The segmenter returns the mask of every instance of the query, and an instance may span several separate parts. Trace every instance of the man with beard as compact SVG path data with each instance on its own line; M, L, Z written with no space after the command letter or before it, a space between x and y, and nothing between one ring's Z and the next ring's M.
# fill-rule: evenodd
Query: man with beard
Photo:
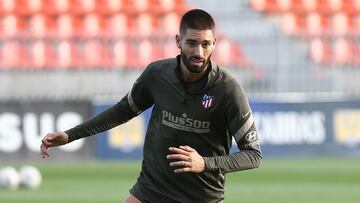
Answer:
M152 113L145 138L142 168L136 183L130 190L130 194L125 203L152 202L182 202L186 203L217 202L224 202L225 173L255 168L259 166L261 158L261 152L252 114L247 98L243 90L233 77L210 59L216 43L215 32L215 24L212 17L205 11L198 9L188 11L183 15L180 25L180 34L175 36L177 47L181 50L181 54L175 58L167 59L151 63L136 81L127 95L118 103L81 124L64 132L49 133L42 139L41 152L43 157L49 156L47 148L63 145L78 139L99 133L124 123L153 105ZM236 141L239 151L235 153L230 153L233 137Z

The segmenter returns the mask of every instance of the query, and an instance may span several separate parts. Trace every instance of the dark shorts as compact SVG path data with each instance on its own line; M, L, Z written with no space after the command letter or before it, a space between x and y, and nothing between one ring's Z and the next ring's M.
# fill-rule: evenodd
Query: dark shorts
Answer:
M139 200L143 203L180 203L178 202L161 195L154 192L148 189L144 186L138 182L128 191Z

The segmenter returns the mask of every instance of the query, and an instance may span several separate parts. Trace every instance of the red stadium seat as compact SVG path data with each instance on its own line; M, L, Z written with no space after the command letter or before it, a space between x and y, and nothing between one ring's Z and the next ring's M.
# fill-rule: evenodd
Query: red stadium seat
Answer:
M277 0L251 0L250 2L252 7L257 11L260 11L266 13L275 13L279 11L279 6L278 8Z
M180 24L180 17L177 13L173 12L170 12L163 16L163 17L161 20L161 33L166 36L174 37L175 35L179 33L179 29L178 25Z
M127 18L129 17L125 14L123 13L118 13L114 15L113 15L109 18L107 24L106 22L107 27L107 29L106 27L107 32L105 35L112 37L123 37L129 35L130 35L130 22L131 18Z
M83 19L82 26L83 24L83 29L82 36L85 37L101 37L104 32L106 28L106 23L105 19L102 18L102 16L95 14L87 14Z
M213 56L215 62L223 66L228 66L230 63L231 65L232 51L232 44L228 39L222 38L217 40L216 49Z
M318 38L314 38L314 39L310 41L310 58L316 63L323 64L327 64L331 63L332 48L331 47L328 43Z
M279 12L283 13L287 13L289 12L297 15L305 13L304 12L304 10L302 6L302 0L277 0L278 13Z
M43 12L43 0L23 0L21 1L22 7L21 14L28 15L32 15L41 12ZM20 14L19 12L18 14Z
M107 68L111 67L111 63L110 58L111 60L111 54L106 46L101 42L93 40L92 40L85 42L83 49L83 55L85 64L84 63L84 68L90 69L99 68Z
M124 1L114 0L98 0L97 9L98 10L97 13L99 14L106 15L110 15L119 14L125 10L124 7Z
M355 8L355 14L359 15L360 11L360 0L353 0L354 10Z
M149 40L145 39L146 40L141 40L137 48L137 62L136 67L145 68L149 63L153 61L162 59L163 58L163 54L162 50L158 44Z
M87 14L88 13L92 13L97 11L98 4L97 0L82 0L80 1L82 12Z
M343 11L349 14L354 15L358 14L360 11L360 1L358 0L343 0Z
M189 6L185 0L174 0L175 4L175 10L178 14L182 16L184 13L190 9L190 4Z
M0 36L3 38L7 38L18 37L23 35L25 31L25 24L23 18L18 17L10 14L11 15L8 15L1 17L0 28Z
M22 4L24 5L24 14L30 16L36 14L52 15L57 14L59 13L55 12L56 0L22 0ZM66 2L66 0L61 0L64 2Z
M234 43L232 49L232 60L230 66L241 68L246 68L251 67L254 65L252 61L248 58L244 52L244 51L241 46L237 45L239 44Z
M315 12L319 12L317 11L318 1L316 0L302 0L302 8L305 13Z
M341 11L343 8L343 0L327 0L327 1L329 12L333 13Z
M62 14L64 13L68 13L71 15L83 15L91 13L97 13L99 10L99 4L103 3L100 0L54 0L55 7L58 13Z
M266 4L266 0L250 0L250 4L253 9L259 12L263 12L265 9Z
M16 2L13 0L1 0L0 3L0 15L6 15L13 14L15 12L16 8Z
M75 68L79 68L83 66L83 60L79 47L74 44L64 40L57 44L57 63L56 63L58 67L64 69Z
M360 66L360 42L356 42L358 43L353 43L352 50L353 52L351 61L353 62L351 63L357 66Z
M70 14L71 15L82 15L86 14L86 12L84 6L85 5L87 5L88 9L91 7L93 0L88 0L91 3L87 3L82 0L65 0L68 1L69 7L68 6L68 11Z
M342 36L350 33L353 26L353 21L351 17L342 12L339 12L332 16L332 33L339 36Z
M30 49L31 65L29 68L41 69L54 67L56 64L56 54L54 49L50 44L46 44L45 42L41 40L37 40L32 44Z
M12 13L18 16L22 16L22 17L30 15L29 14L28 12L29 8L28 10L27 0L13 0L15 5L15 10L12 11Z
M44 14L48 12L47 9L51 9L51 7L49 7L52 3L52 1L50 0L13 0L15 4L15 8L16 6L14 13L16 13L16 15L26 16L30 16L36 14Z
M163 43L162 47L165 59L166 58L172 58L180 54L180 50L177 46L176 44L175 37L168 37L170 38L166 38L166 39Z
M326 34L329 30L329 25L328 18L325 16L323 16L318 13L313 12L308 14L305 19L305 33L303 34L310 36L310 37L314 36L318 36Z
M281 16L281 30L285 33L291 35L293 35L298 34L302 32L304 28L303 27L303 20L300 16L296 15L293 13L287 13Z
M356 36L360 36L360 14L356 16L353 18L353 28L351 32Z
M78 17L66 14L61 14L63 15L58 16L56 23L56 29L57 37L62 38L67 38L79 36L81 31L81 21Z
M302 4L303 12L308 13L317 12L323 14L327 13L329 10L327 2L327 0L302 0Z
M340 38L335 41L335 42L333 50L333 59L335 64L339 65L350 64L352 59L352 46L350 42L342 38Z
M53 18L39 14L34 14L36 15L32 15L29 21L29 26L30 36L36 38L42 38L49 37L53 36L55 29L55 21Z
M142 13L147 12L150 10L150 5L149 0L126 0L125 3L125 8L127 13L131 15L138 15Z
M69 11L70 12L75 15L84 15L92 13L95 13L100 14L105 7L106 9L107 3L107 2L103 0L70 0L70 4ZM108 13L103 13L106 14Z
M291 12L292 8L293 2L292 0L277 0L277 5L279 12Z
M136 61L138 60L136 57L136 52L134 47L132 44L128 44L125 40L118 40L116 41L115 41L113 46L112 49L112 63L115 67L120 68L134 68L136 65Z
M21 69L30 66L29 61L28 52L25 46L16 41L5 41L1 49L1 54L2 58L0 67L4 68L5 69Z
M135 18L135 23L134 21L135 27L135 32L134 34L139 37L147 37L157 35L159 31L158 26L159 28L159 23L157 18L148 13L142 13Z
M52 2L47 5L46 9L46 13L53 15L60 15L66 13L68 13L70 9L70 4L69 0L51 0Z
M277 0L266 0L265 8L265 12L268 13L278 13L280 11L278 5Z
M159 15L163 15L167 13L172 12L176 10L176 4L174 0L158 0L158 7L158 11L157 11Z
M225 38L222 38L218 39L216 46L217 47L214 53L213 57L214 61L220 65L227 67L248 67L250 64L240 47L238 47L238 44L224 37Z

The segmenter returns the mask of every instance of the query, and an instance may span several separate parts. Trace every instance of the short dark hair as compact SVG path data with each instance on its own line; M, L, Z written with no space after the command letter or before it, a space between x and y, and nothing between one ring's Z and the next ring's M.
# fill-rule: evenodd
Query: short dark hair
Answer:
M185 34L186 30L186 29L191 28L189 29L208 30L212 30L215 34L215 23L211 15L205 11L200 9L194 9L187 12L182 16L180 24L180 34Z

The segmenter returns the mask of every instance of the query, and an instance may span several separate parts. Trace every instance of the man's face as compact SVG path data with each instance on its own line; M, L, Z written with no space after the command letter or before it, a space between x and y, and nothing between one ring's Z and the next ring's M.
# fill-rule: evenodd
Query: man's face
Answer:
M210 58L215 47L216 40L214 34L212 30L207 30L187 29L184 35L179 36L178 34L176 37L177 45L181 50L181 58L186 67L189 72L194 73L198 73L203 72L206 68L210 60Z

